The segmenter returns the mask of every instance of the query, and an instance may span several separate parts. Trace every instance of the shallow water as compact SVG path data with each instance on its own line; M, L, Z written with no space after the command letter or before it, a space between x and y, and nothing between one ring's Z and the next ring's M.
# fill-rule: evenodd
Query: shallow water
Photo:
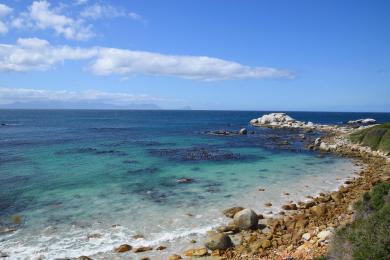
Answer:
M208 229L228 221L220 212L225 208L237 205L249 207L263 213L270 211L278 212L280 205L288 201L301 199L306 195L314 195L321 191L336 189L346 177L353 175L357 170L349 160L330 156L323 156L306 150L296 131L261 129L248 126L248 120L263 114L259 112L185 111L0 111L0 138L0 225L17 227L17 232L0 236L0 251L6 252L14 259L33 259L42 256L49 259L61 257L77 257L81 255L93 255L96 259L118 257L111 253L113 248L125 242L134 246L167 244L169 249L155 256L156 252L148 253L160 259L170 252L179 252L189 246L189 239L201 241L201 237ZM323 123L336 123L340 120L356 118L343 115L308 113L297 113L297 119ZM247 136L209 136L206 131L222 129L236 130L245 127L256 132ZM11 215L21 215L23 222L14 226L10 221ZM192 178L192 183L176 183L179 178ZM270 200L273 204L273 208L266 208L262 205ZM390 115L380 113L376 118L387 119ZM123 254L135 258L146 254ZM289 140L289 145L279 145L282 140ZM134 239L133 235L143 235L144 239ZM306 136L314 138L319 133L311 133ZM261 193L258 188L266 188Z

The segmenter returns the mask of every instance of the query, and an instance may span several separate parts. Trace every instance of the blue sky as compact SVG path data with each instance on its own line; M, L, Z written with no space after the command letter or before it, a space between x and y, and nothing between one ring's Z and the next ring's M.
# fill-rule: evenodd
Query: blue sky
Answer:
M352 111L390 111L390 1L384 1L214 1L169 1L150 1L142 0L120 1L22 1L0 1L0 106L39 106L45 104L60 104L94 106L126 108L136 104L154 104L166 109L189 107L193 109Z

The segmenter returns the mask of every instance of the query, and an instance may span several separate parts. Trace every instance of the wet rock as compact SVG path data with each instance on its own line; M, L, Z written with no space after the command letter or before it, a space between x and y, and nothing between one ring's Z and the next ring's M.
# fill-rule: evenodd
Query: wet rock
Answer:
M152 260L148 257L141 257L140 260Z
M268 202L269 203L265 203L264 206L269 207L273 206L272 205L272 203Z
M205 256L209 253L208 252L207 248L203 247L199 248L189 249L184 252L185 257L186 256L193 257L200 257Z
M160 250L158 251L164 250L168 247L161 245L157 247L156 250Z
M88 234L87 237L88 240L93 239L97 239L102 237L102 235L98 233L93 233L95 234Z
M283 205L282 208L284 210L297 210L297 205L295 204L285 204L287 205Z
M224 210L223 213L226 217L231 218L233 218L236 213L243 210L245 208L237 206L235 207L234 207Z
M171 255L170 255L168 259L169 260L179 260L183 258L179 255L175 254Z
M205 245L208 249L213 250L225 250L233 246L233 244L229 236L225 234L221 233L212 232L208 232L205 242Z
M179 178L181 179L177 179L176 182L177 183L190 183L194 181L194 179L188 178Z
M11 222L14 224L20 224L22 221L22 216L18 215L15 215L11 216Z
M76 259L81 260L91 260L93 259L87 256L81 256Z
M315 202L313 201L309 201L311 202L306 202L305 204L305 208L308 209L314 206L315 206Z
M140 234L137 234L132 237L134 239L144 239L145 238L144 235Z
M237 233L239 232L239 228L236 224L232 223L230 223L226 226L221 226L216 229L220 232L224 232Z
M239 228L244 230L251 229L257 227L258 222L258 218L257 214L253 211L250 209L248 208L238 212L234 215L234 222Z
M143 246L145 247L139 247L134 250L135 253L139 253L153 250L153 248L148 246Z
M242 135L246 135L247 133L247 129L246 128L242 128L241 130L240 128L239 134Z
M120 253L126 252L131 250L133 248L129 245L127 244L123 244L121 245L117 248L114 249L115 252Z
M258 191L265 191L265 189L263 188L259 188Z
M16 230L15 228L7 227L0 227L0 234L11 233L11 232L15 232Z

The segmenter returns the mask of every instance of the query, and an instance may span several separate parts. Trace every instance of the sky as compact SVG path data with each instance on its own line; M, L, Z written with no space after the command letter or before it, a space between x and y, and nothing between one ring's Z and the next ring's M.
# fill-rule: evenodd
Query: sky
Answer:
M347 111L390 112L390 1L384 0L329 0L325 1L301 0L246 1L230 0L175 0L154 1L142 0L104 1L82 0L52 1L0 0L0 107L55 108L122 108L203 109L236 110L299 111Z

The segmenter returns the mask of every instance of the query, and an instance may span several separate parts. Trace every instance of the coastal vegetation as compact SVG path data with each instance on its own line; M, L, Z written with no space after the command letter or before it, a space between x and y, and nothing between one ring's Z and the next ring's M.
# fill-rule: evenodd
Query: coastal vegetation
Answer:
M331 252L331 257L335 257L337 259L354 259L358 260L369 259L390 259L390 237L388 232L390 228L390 183L380 183L374 187L371 191L364 194L362 199L355 204L355 219L351 224L339 229L335 236Z
M373 150L378 150L390 154L390 122L382 124L367 128L350 134L350 140L354 143L369 147Z

